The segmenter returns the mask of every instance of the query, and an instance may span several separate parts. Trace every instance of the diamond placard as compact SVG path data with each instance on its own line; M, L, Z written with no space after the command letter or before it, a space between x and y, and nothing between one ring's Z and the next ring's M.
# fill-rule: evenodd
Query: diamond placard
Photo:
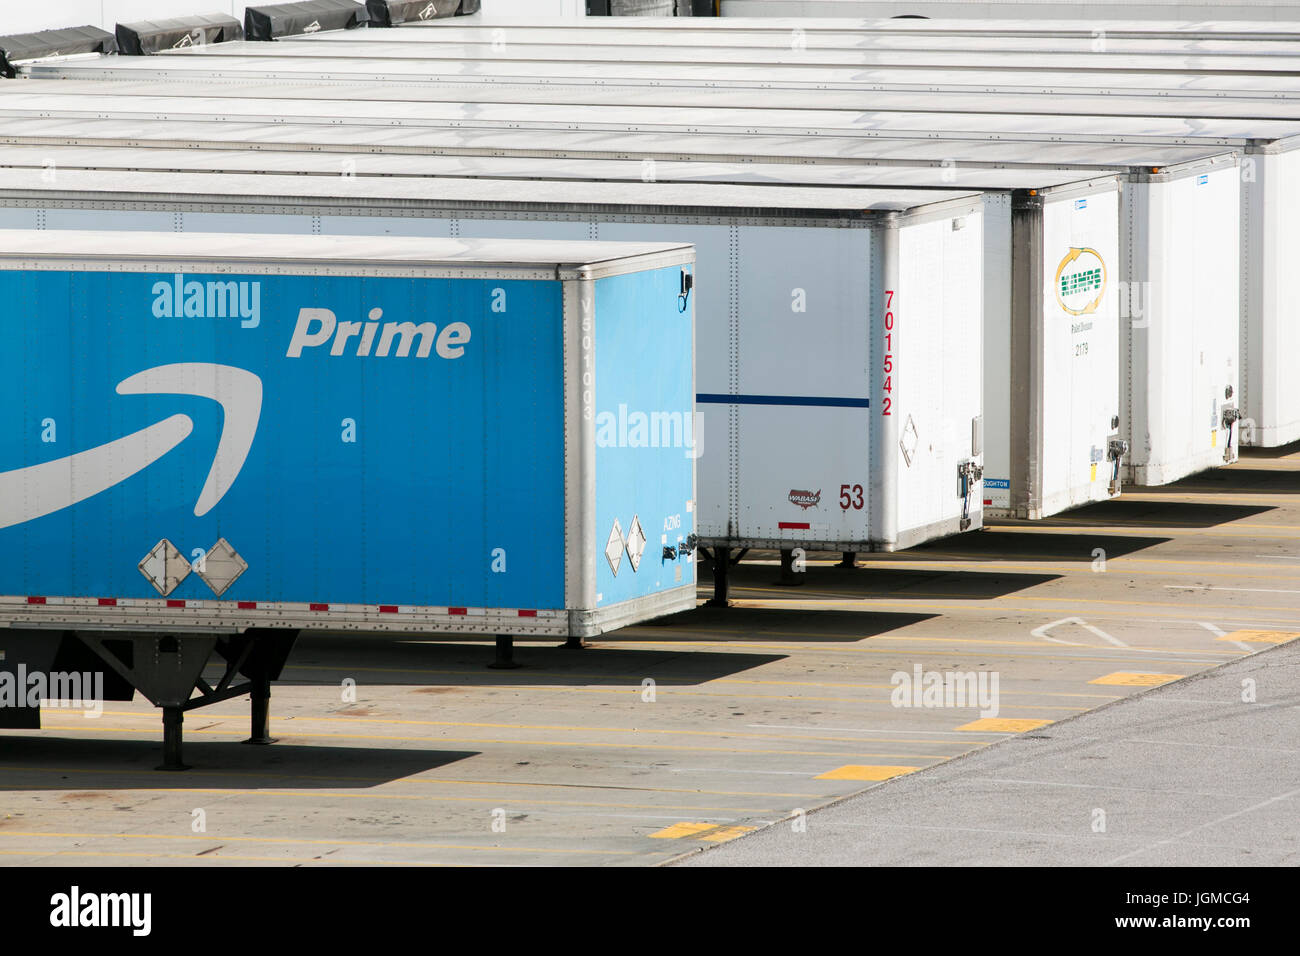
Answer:
M192 569L190 564L167 538L163 538L154 547L138 564L139 570L163 597L168 596L187 577Z
M624 548L624 541L621 526L616 517L604 550L612 572L616 578L620 567Z
M639 564L647 543L647 539L639 520L639 516L635 516L627 534L626 548L630 562L635 573L639 568Z
M223 537L218 540L207 552L200 565L195 571L219 598L247 569L248 565Z

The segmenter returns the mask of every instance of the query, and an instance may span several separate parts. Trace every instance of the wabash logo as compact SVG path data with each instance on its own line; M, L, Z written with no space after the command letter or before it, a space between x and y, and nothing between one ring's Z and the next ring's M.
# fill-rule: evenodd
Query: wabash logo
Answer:
M820 490L814 493L809 491L792 489L789 493L788 500L792 503L806 510L812 507L818 506L820 501Z

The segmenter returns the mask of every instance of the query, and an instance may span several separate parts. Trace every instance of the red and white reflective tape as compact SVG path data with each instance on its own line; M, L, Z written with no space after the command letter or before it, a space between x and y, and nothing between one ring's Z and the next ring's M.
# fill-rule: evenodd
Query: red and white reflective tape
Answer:
M262 610L267 611L349 614L413 614L427 616L484 617L490 614L512 616L520 618L556 618L564 615L565 611L530 608L487 608L462 606L446 607L390 604L364 605L311 602L307 603L199 600L166 598L148 599L109 597L66 597L42 595L8 596L0 594L0 604L21 603L30 606L60 606L68 608L104 609L111 608L158 609L218 612Z

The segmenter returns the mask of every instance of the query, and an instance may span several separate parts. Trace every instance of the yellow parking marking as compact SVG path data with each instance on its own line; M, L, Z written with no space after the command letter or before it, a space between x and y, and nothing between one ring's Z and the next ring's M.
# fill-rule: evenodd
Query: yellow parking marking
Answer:
M431 850L447 850L500 851L533 854L578 854L587 853L606 856L634 856L636 851L608 850L584 848L570 849L464 844L384 841L342 840L337 839L321 840L295 838L212 835L197 836L170 834L91 832L51 832L2 830L0 836L7 837L139 840L192 841L207 845L217 840L226 843L243 843L265 845L277 844L334 847L339 846L374 847Z
M1059 531L1062 526L1067 526L1076 531L1086 531L1103 533L1109 531L1141 530L1150 533L1189 528L1190 533L1213 533L1219 529L1192 522L1153 523L1145 524L1136 519L1110 524L1088 524L1088 519L1054 516L1048 522L1031 527L1020 525L985 525L992 529L1025 533L1050 533L1054 530ZM1236 530L1269 529L1273 530L1300 531L1300 526L1269 523L1246 522L1242 518L1223 523L1234 526Z
M662 839L678 839L693 836L720 828L719 824L692 822L684 822L675 824L649 835L651 838Z
M1002 604L997 602L1009 600L1040 602L1052 604L1076 606L1081 605L1114 606L1124 608L1138 607L1157 608L1163 612L1180 610L1186 606L1178 602L1162 602L1107 599L1066 598L1020 594L992 597L985 600L960 598L947 594L907 592L915 597L921 597L940 602L948 602L953 606L941 609L954 611L967 610L1001 611L1010 610L1038 613L1043 609ZM876 592L857 599L845 598L821 602L807 602L823 605L852 603L864 608L892 606L917 608L916 601L875 601L876 597L893 592ZM791 602L798 602L801 596L784 589L737 587L732 590L763 591L788 595ZM1209 610L1240 611L1239 607L1232 605L1198 604L1199 611ZM1249 609L1295 613L1299 609L1293 606L1254 606ZM1131 618L1139 620L1148 619L1163 620L1168 618L1145 615L1129 614Z
M956 754L842 753L814 751L753 749L634 743L483 738L335 733L329 734L294 732L285 734L285 739L372 740L405 741L431 744L518 745L570 748L618 748L696 752L712 752L757 755L795 756L862 757L901 757L907 759L922 757L949 758ZM91 727L80 725L51 725L45 729L86 733L109 733L156 734L155 729L105 726ZM186 731L187 735L204 734L231 736L231 730L200 728Z
M890 737L850 737L747 733L740 731L708 731L661 728L654 729L629 727L511 723L502 722L440 721L353 716L336 716L304 715L292 719L327 722L372 723L400 725L525 730L560 731L586 733L605 733L652 734L664 736L697 736L762 740L803 741L912 743L934 743L927 740ZM157 720L155 713L104 711L105 715ZM210 720L243 719L237 716L205 715Z
M1215 639L1219 641L1235 641L1253 643L1259 643L1282 644L1299 637L1300 633L1265 630L1236 630Z
M706 842L720 843L734 839L756 829L756 827L740 826L733 826L720 829L706 835L700 836L699 839Z
M985 731L1018 733L1035 729L1051 724L1054 721L1043 719L993 718L982 718L955 728L964 731Z
M659 682L659 690L671 689L674 694L691 694L695 696L732 696L728 694L704 694L690 689L693 681L696 686L740 685L839 688L858 690L892 689L893 685L881 683L811 681L668 676ZM552 691L564 693L641 693L643 675L607 674L584 672L555 672L538 670L529 672L529 677L563 677L576 681L607 681L626 680L630 682L627 686L585 687L550 687L541 685L530 687L529 691ZM377 667L351 667L316 665L296 665L290 662L285 669L355 673L366 672L408 674L439 674L484 677L481 671L464 669L454 670ZM1017 695L1028 696L1094 698L1112 700L1114 696L1064 692L1022 692L1002 691L1002 697ZM664 646L733 647L738 645L734 642L698 641L664 642ZM505 689L505 685L493 683L475 683L462 685L473 689ZM734 634L738 632L720 631L692 631L698 633ZM745 647L774 647L770 644L746 643ZM916 651L920 654L943 655L938 651ZM247 720L246 714L223 719ZM1228 652L1210 652L1232 657L1239 656ZM786 699L812 700L817 699L800 696ZM1086 658L1064 657L1071 661ZM1108 657L1104 660L1113 662L1116 658ZM805 649L807 645L790 645ZM785 632L775 632L778 637ZM1038 660L1042 655L1033 655Z
M592 784L450 779L415 776L405 779L405 783L418 784L522 788L539 788L588 789L596 791L616 790L620 791L713 796L794 798L805 796L801 793L734 791L657 787L609 786L597 783ZM193 768L185 773L190 777L215 776L224 777L247 777L286 780L310 780L351 781L370 784L390 782L390 777L358 777L339 775L311 775L267 772L209 771ZM78 768L30 766L0 763L0 770L15 772L74 774L144 775L156 780L157 771L114 768ZM223 793L261 793L261 789L233 788L211 788L200 792ZM150 788L148 793L193 793L195 788ZM66 787L41 786L23 788L59 791L70 789ZM989 743L993 741L964 741L975 743Z
M983 568L1006 569L1020 567L1035 569L1055 567L1092 571L1092 559L1084 557L1074 558L1052 557L1039 560L1028 558L1016 560L1007 560L941 553L933 553L924 558L913 557L908 552L895 552L899 558L874 557L870 559L859 558L859 569L882 568L897 568L923 570L930 568L977 569ZM1157 571L1137 571L1126 567L1131 564L1140 564L1209 567L1221 570L1226 565L1221 561L1210 561L1121 555L1107 558L1107 566L1124 563L1127 573L1162 573ZM1256 568L1295 571L1295 566L1283 564L1266 564L1233 560L1231 567L1252 569ZM1266 576L1295 579L1295 573L1286 575Z
M501 796L458 797L429 795L358 792L277 790L273 789L201 788L177 789L173 788L150 789L149 793L181 793L232 796L320 800L338 799L349 800L410 801L479 804L502 803ZM773 812L774 808L736 807L723 806L619 803L533 799L520 799L517 809L532 809L538 807L579 807L587 809L648 810L678 810L688 812L719 812L752 814ZM23 788L30 791L65 792L67 787L36 786Z
M1090 684L1127 686L1156 686L1180 679L1187 675L1126 672L1116 672L1089 681Z
M865 765L846 765L819 775L813 779L871 781L881 781L912 772L921 768L910 766Z
M228 861L335 866L418 866L436 867L449 866L485 866L490 864L476 864L464 862L451 863L416 861L377 860L373 859L359 860L345 859L327 860L319 857L311 858L300 858L280 856L253 856L218 853L205 856L205 861ZM0 856L32 857L36 858L57 857L91 857L113 859L159 859L196 860L195 854L176 854L155 852L101 851L89 850L55 849L34 851L22 850L0 850Z

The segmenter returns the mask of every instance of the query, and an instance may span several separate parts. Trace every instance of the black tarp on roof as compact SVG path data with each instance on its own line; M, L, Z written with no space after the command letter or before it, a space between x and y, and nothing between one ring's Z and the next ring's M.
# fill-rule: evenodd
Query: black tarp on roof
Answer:
M75 27L6 36L0 37L0 74L11 79L16 75L12 64L17 61L60 55L84 53L116 53L117 45L113 34L92 26Z
M462 0L366 0L371 26L380 27L390 27L409 22L415 22L456 16L468 11L462 11ZM477 11L478 0L472 0Z
M120 53L127 55L147 55L167 50L243 39L243 28L239 21L225 14L206 15L193 15L181 18L146 21L116 25L116 37Z
M354 0L304 0L297 2L247 7L245 14L245 33L248 40L270 41L280 37L331 30L350 29L366 23L368 19L366 8Z

